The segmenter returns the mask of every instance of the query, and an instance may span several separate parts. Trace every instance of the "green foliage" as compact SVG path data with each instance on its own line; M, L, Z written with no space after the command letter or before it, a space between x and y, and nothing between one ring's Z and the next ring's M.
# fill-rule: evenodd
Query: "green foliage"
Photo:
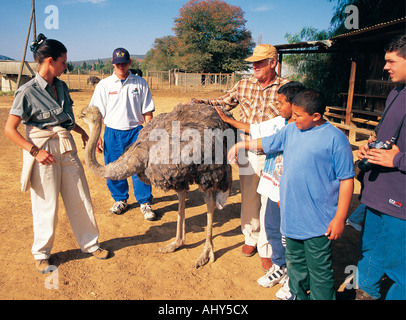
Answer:
M178 58L178 54L176 49L178 41L176 37L170 36L166 36L164 37L155 39L153 47L147 54L141 66L145 70L147 69L155 71L165 71L180 67L179 63L177 62Z
M292 80L301 81L305 86L310 87L317 88L323 92L326 96L328 103L333 104L338 104L338 98L337 93L348 91L348 82L350 70L350 57L343 53L338 53L320 54L310 53L308 54L293 54L284 56L284 62L288 64L296 67L296 74ZM362 28L389 21L405 16L405 0L338 0L331 22L330 30L318 30L312 27L305 27L299 32L295 34L286 33L285 37L289 43L319 40L325 40L343 33L352 31L345 28L345 20L348 16L344 9L349 5L353 5L357 6L359 13L359 27ZM327 0L327 1L332 2L337 0Z
M179 15L175 20L175 26L173 29L178 39L178 50L183 68L192 71L199 72L230 72L238 70L247 70L247 65L244 60L252 50L253 46L251 32L245 28L244 12L237 6L230 5L223 1L219 0L191 0L180 9Z
M71 72L74 70L74 64L73 66L72 62L68 62L67 65L67 69L70 73Z
M359 13L359 28L363 28L404 17L406 16L405 1L403 0L327 0L330 2L338 1L331 21L331 25L334 35L338 35L350 31L345 28L344 22L348 15L345 11L345 8L349 5L353 5L357 6Z
M191 0L180 9L179 16L174 19L175 23L174 30L176 36L171 36L155 39L154 47L148 52L142 67L152 70L168 70L176 68L196 72L230 72L247 69L247 65L244 60L252 50L253 45L251 33L245 27L244 13L240 7L230 5L223 1L217 0Z
M107 61L104 65L102 69L102 72L105 74L110 74L112 73L114 69L112 64L110 59L110 61Z
M306 87L317 88L324 93L328 102L332 104L338 104L338 98L337 93L347 91L349 71L349 60L344 54L328 53L308 53L306 54L292 54L284 56L284 62L296 68L296 75L289 79L302 82ZM312 27L304 27L299 33L295 34L286 33L285 37L289 43L293 43L305 41L325 40L330 38L333 34L325 30L320 31ZM337 65L343 66L337 71Z
M13 96L15 92L15 91L0 91L0 96Z

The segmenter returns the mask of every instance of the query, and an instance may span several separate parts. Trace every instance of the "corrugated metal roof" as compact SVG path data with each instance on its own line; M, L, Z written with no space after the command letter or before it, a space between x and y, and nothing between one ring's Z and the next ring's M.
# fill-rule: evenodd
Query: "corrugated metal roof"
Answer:
M0 61L0 74L17 75L20 73L21 66L21 62L19 61L6 60L4 61ZM25 62L24 65L22 75L29 76L35 76L35 75L38 70L39 65L35 62Z
M327 39L326 40L316 41L301 42L277 45L274 46L278 51L281 50L281 53L289 53L288 49L307 49L314 48L320 50L328 51L336 49L336 44L341 43L344 39L359 41L358 36L377 40L377 37L386 38L399 33L399 30L405 29L406 16L395 20L356 30ZM303 51L304 54L308 51Z
M320 47L324 47L326 48L331 47L332 43L331 40L322 40L318 41L310 41L293 43L278 45L273 46L278 50L282 49L301 48L307 48Z
M367 32L368 32L384 28L391 27L395 25L403 23L403 25L406 21L406 17L404 17L398 19L378 24L375 25L370 27L367 27L339 35L331 38L331 40L339 39L353 36ZM405 28L405 24L403 27Z

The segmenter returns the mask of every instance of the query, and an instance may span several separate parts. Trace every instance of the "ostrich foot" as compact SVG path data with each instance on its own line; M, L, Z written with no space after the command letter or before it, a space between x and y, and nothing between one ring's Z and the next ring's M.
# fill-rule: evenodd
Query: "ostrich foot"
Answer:
M196 262L196 268L202 267L210 261L210 262L214 262L215 261L215 257L214 253L213 248L209 248L207 249L205 248L203 252Z
M160 248L159 251L159 252L164 253L171 253L175 251L179 248L183 246L184 244L184 242L180 240L175 240L174 242L170 243L165 246Z

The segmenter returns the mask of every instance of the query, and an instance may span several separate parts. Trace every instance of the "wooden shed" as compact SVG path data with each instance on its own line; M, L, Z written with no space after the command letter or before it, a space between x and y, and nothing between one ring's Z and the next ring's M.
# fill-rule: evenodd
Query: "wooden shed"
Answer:
M21 67L21 62L12 60L1 60L0 65L1 91L15 91L17 88L18 75L19 75ZM23 67L20 85L24 84L33 78L38 70L38 64L35 62L25 62Z
M279 55L279 70L281 70L284 55L295 53L295 54L340 52L351 57L350 64L345 67L350 68L348 83L348 91L335 93L340 97L341 105L335 106L328 106L325 116L329 121L347 133L351 143L355 143L358 133L364 137L372 132L377 124L385 107L385 103L388 93L397 85L392 83L383 68L385 64L384 57L384 48L387 43L396 36L405 34L405 27L406 17L399 19L346 33L326 40L276 45ZM338 73L344 66L337 66Z

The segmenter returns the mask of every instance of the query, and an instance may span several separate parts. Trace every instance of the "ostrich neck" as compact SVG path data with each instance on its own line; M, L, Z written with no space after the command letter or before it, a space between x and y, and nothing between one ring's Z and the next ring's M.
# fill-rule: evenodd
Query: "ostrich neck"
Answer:
M96 156L96 148L99 136L100 136L101 132L101 125L98 125L94 123L90 123L89 126L90 133L89 134L89 139L85 149L85 161L87 165L92 171L98 175L100 175L99 172L102 167L98 162Z
M96 157L96 151L97 143L100 137L102 124L101 125L101 119L97 122L89 124L89 128L90 132L89 136L89 140L85 150L85 161L90 170L98 176L106 179L117 180L121 180L129 177L137 173L135 168L137 167L129 168L129 164L123 156L111 163L106 166L99 164Z

